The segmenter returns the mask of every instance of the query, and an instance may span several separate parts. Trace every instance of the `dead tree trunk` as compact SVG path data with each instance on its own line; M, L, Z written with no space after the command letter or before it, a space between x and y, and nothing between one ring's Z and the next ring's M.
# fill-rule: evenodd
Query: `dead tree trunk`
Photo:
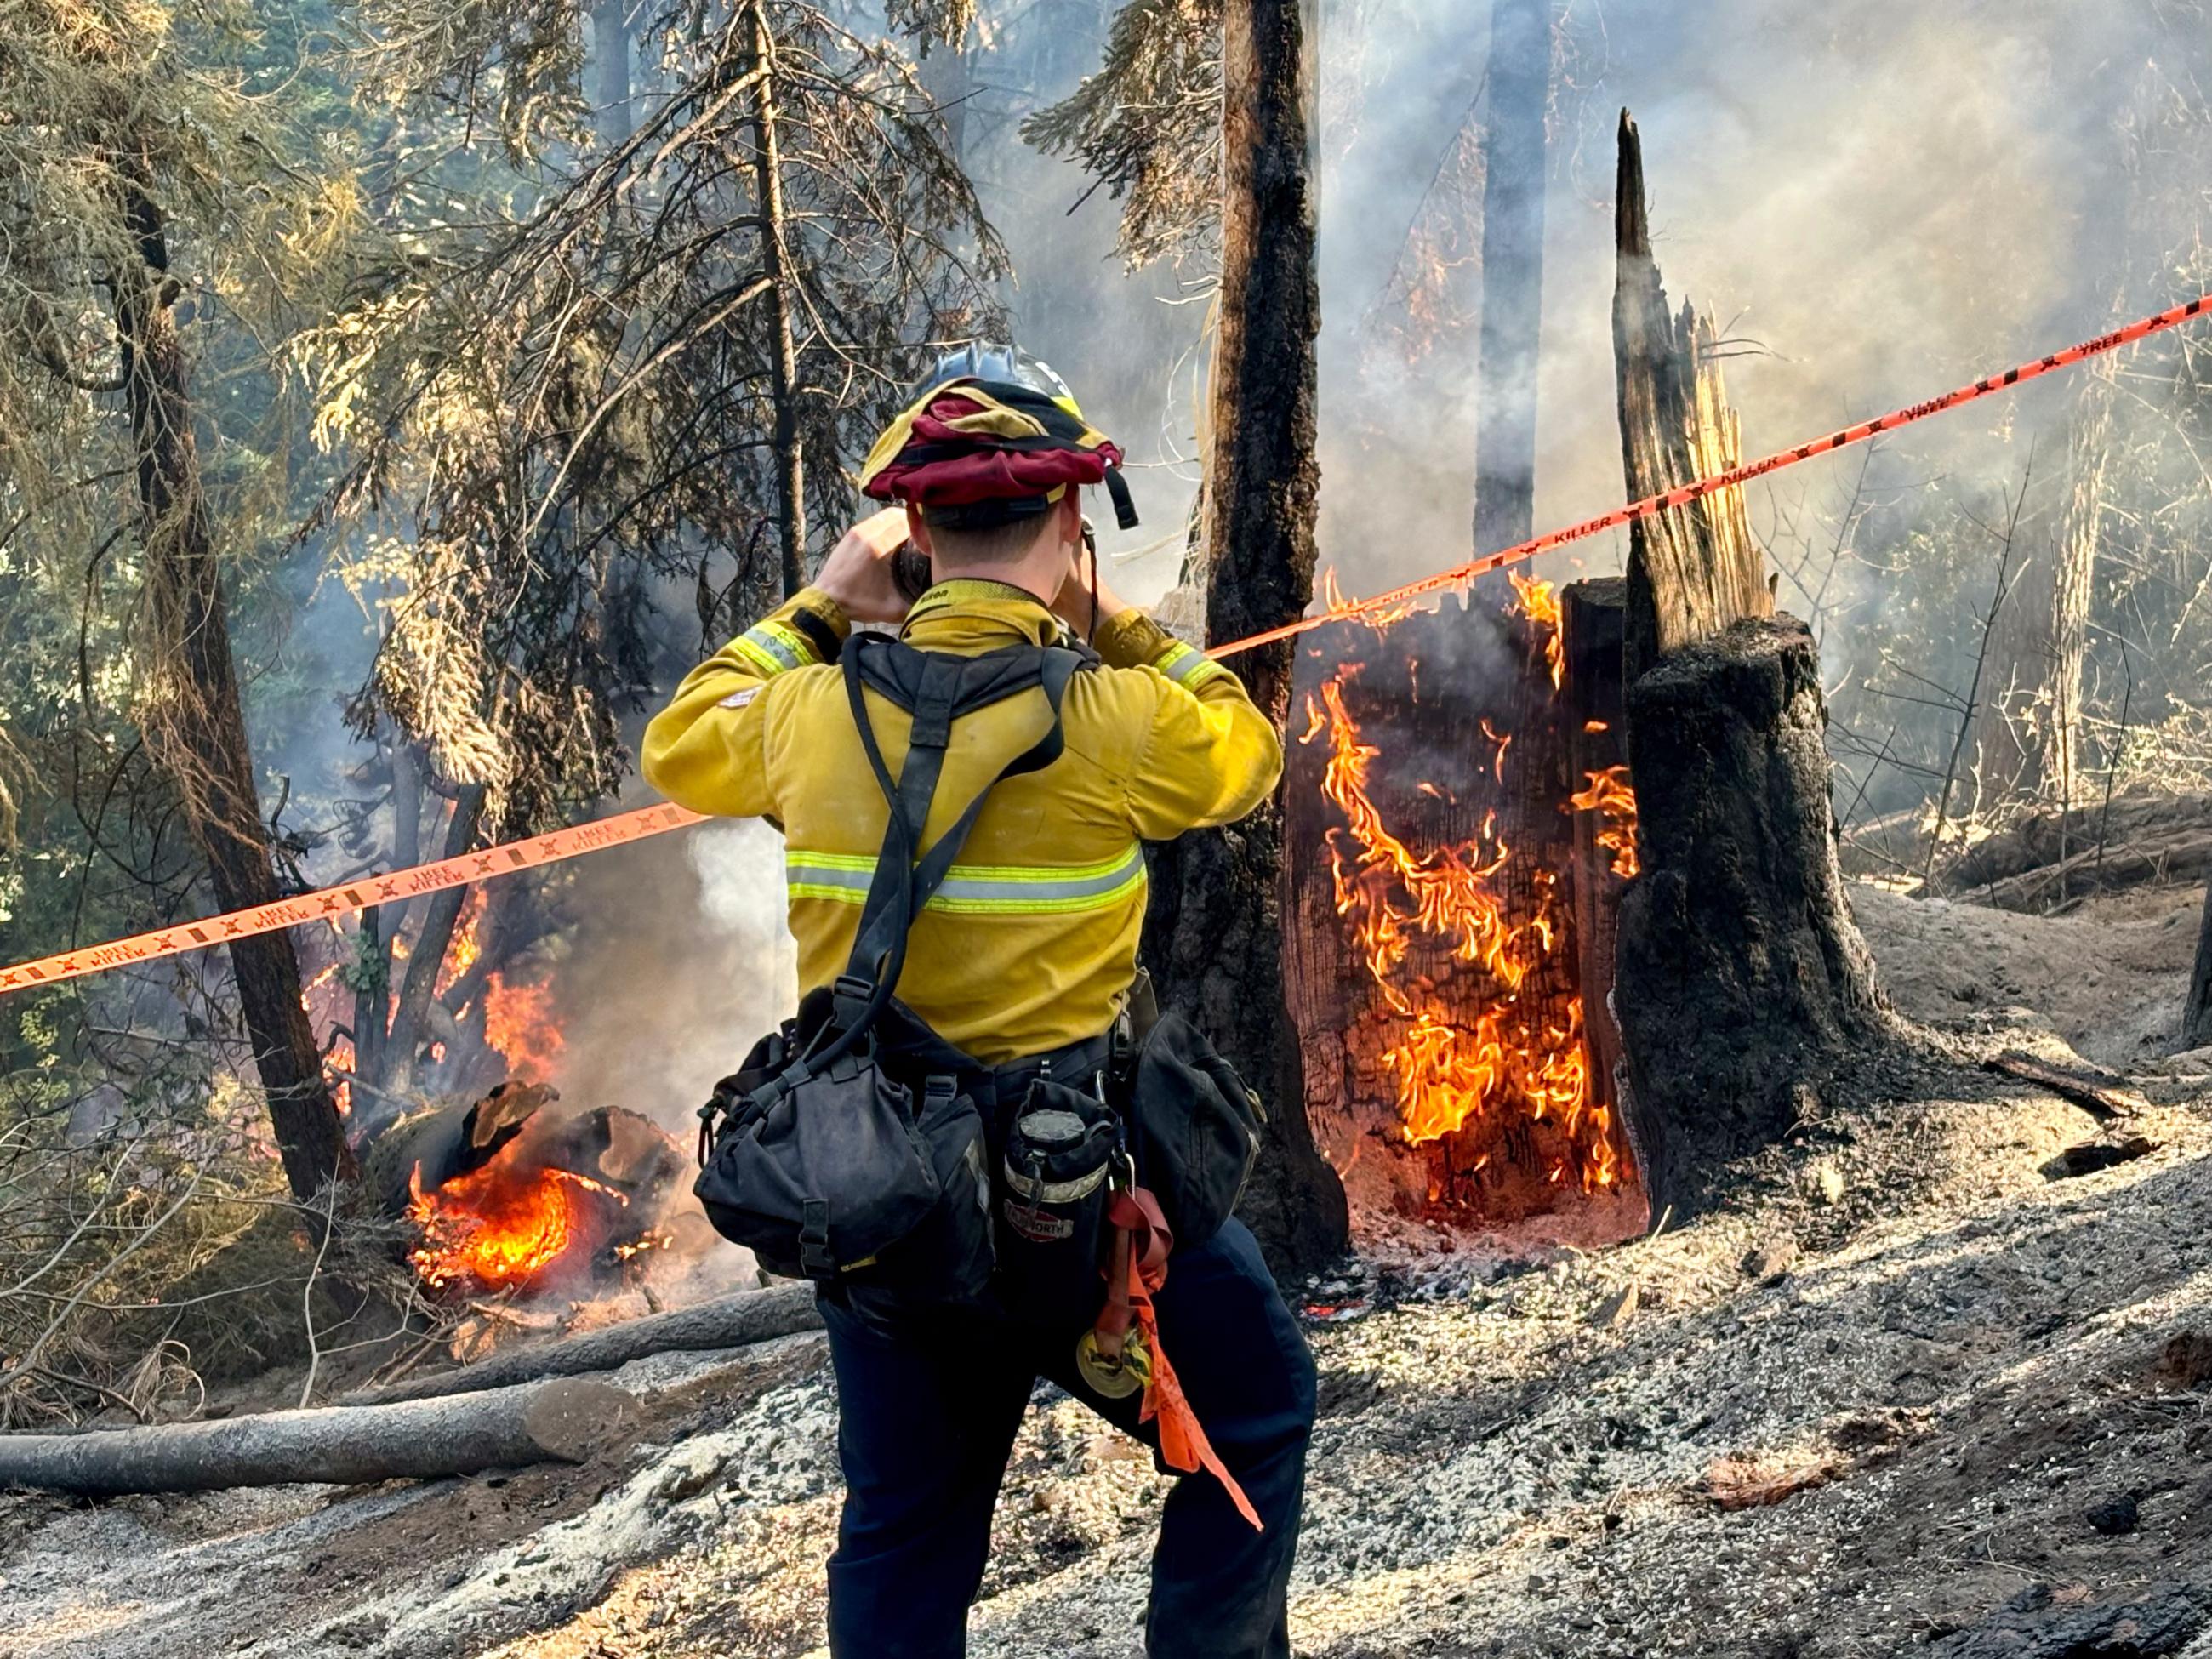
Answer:
M769 1288L738 1293L688 1307L545 1342L501 1347L488 1358L453 1370L350 1395L340 1403L358 1408L500 1389L556 1376L611 1372L637 1358L669 1352L709 1352L738 1348L822 1328L811 1285L781 1285Z
M1307 100L1311 85L1310 25L1303 0L1230 0L1224 19L1224 176L1220 316L1212 384L1213 448L1208 461L1206 638L1217 643L1297 619L1310 604L1315 563L1316 284ZM1261 1161L1241 1209L1279 1274L1309 1271L1331 1261L1344 1248L1349 1226L1342 1187L1316 1147L1305 1113L1298 1041L1286 1013L1281 915L1288 879L1283 860L1284 799L1281 791L1238 825L1185 837L1162 851L1155 865L1148 951L1166 1003L1195 1019L1266 1101L1271 1116ZM1279 732L1286 726L1293 659L1290 643L1283 641L1240 655L1234 665Z
M1485 143L1480 347L1474 543L1478 555L1514 544L1531 535L1536 445L1537 374L1546 214L1546 114L1552 58L1551 0L1499 0L1492 8L1487 78L1490 116ZM1485 586L1502 595L1502 580Z
M2089 620L2096 574L2111 444L2115 358L2106 355L2087 366L2078 389L2069 437L2071 487L2053 574L2050 612L2050 661L2047 672L2047 705L2039 732L2038 771L2057 790L2063 813L2074 805L2076 757Z
M200 471L162 215L149 194L133 185L122 205L141 263L114 273L113 294L144 538L149 592L173 684L161 703L161 748L174 775L194 837L205 854L216 903L224 912L261 905L278 894L227 628L226 601ZM228 949L246 1030L290 1190L304 1201L353 1168L343 1127L302 1000L302 981L290 935L281 931L233 940Z
M1761 556L1749 536L1740 491L1713 495L1635 526L1626 586L1626 713L1644 871L1626 892L1620 917L1616 996L1631 1090L1626 1116L1655 1218L1700 1206L1723 1163L1778 1139L1796 1118L1797 1085L1819 1085L1890 1028L1869 953L1850 915L1837 863L1817 647L1802 623L1774 613ZM1614 325L1625 467L1631 497L1648 495L1735 462L1739 433L1709 346L1711 327L1688 308L1671 319L1649 242L1640 145L1626 111L1620 123Z
M72 1434L0 1435L0 1487L43 1488L87 1496L212 1490L306 1482L351 1485L398 1479L441 1477L552 1461L581 1462L635 1416L633 1395L596 1379L563 1377L543 1383L378 1407L337 1407L287 1411L225 1419Z
M805 584L805 516L804 447L797 404L799 371L793 320L793 274L787 237L790 233L783 193L775 44L764 0L753 0L749 16L753 58L762 73L754 106L755 170L763 271L769 282L772 391L775 421L773 447L776 479L783 597L788 599Z
M2185 1000L2180 1029L2181 1046L2185 1049L2212 1045L2212 887L2208 889L2189 991Z

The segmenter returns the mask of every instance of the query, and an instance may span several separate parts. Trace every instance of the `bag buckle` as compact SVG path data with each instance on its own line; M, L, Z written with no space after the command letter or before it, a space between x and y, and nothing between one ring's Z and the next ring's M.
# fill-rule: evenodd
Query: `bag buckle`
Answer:
M808 1200L802 1205L802 1226L799 1235L801 1270L811 1278L835 1278L838 1263L830 1249L828 1232L829 1206L825 1200Z

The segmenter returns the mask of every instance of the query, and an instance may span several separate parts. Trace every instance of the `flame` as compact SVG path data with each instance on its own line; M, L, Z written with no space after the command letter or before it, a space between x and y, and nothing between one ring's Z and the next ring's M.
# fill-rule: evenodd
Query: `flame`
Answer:
M1411 1015L1415 1010L1390 977L1407 952L1410 930L1454 939L1453 954L1463 962L1480 963L1510 990L1517 988L1534 962L1520 946L1524 930L1510 927L1489 883L1510 854L1496 836L1493 814L1477 839L1418 856L1389 830L1368 792L1368 767L1381 751L1360 740L1359 729L1343 701L1343 681L1357 671L1348 669L1320 688L1332 745L1322 786L1325 795L1346 817L1357 856L1346 856L1344 830L1331 830L1328 841L1337 912L1346 918L1371 974L1397 1012Z
M513 1076L541 1080L557 1073L565 1047L564 1036L552 1017L552 990L547 983L514 984L496 971L486 975L483 994L486 1039L506 1060Z
M1613 1187L1624 1176L1612 1110L1593 1096L1580 996L1567 999L1563 1016L1521 1005L1517 993L1567 937L1554 915L1560 877L1549 868L1532 868L1513 890L1529 894L1527 915L1510 917L1497 878L1514 859L1491 811L1471 840L1417 852L1392 832L1369 790L1379 747L1364 739L1344 689L1359 671L1352 664L1323 683L1308 703L1307 742L1328 735L1322 793L1345 820L1328 835L1335 908L1390 1012L1402 1023L1381 1061L1395 1090L1402 1133L1412 1145L1437 1140L1502 1112L1553 1125L1571 1150L1545 1173L1592 1191ZM1402 973L1418 939L1443 943L1455 960L1478 967L1490 981L1471 1014L1449 1005L1426 977ZM1633 800L1624 767L1607 775L1602 797L1617 869L1633 858ZM1556 689L1564 661L1558 635L1559 603L1549 585L1515 580L1522 608L1551 631L1545 654ZM1512 735L1484 723L1483 735L1496 746L1489 769L1502 786Z
M1623 878L1632 878L1641 871L1637 841L1638 811L1636 796L1629 781L1629 769L1623 763L1599 771L1587 772L1588 787L1571 797L1570 804L1577 811L1596 811L1603 815L1607 825L1595 835L1596 844L1613 852L1613 873Z
M422 1189L419 1162L410 1174L408 1218L419 1230L422 1240L409 1258L424 1281L435 1288L465 1281L489 1290L525 1284L554 1269L577 1247L591 1248L583 1193L611 1196L619 1206L628 1205L627 1195L605 1183L571 1170L546 1167L525 1174L514 1143L478 1169L451 1179L432 1192Z
M1395 605L1362 613L1352 618L1382 632L1423 609L1419 599L1401 602ZM1322 576L1322 596L1324 610L1332 612L1343 611L1348 603L1340 589L1333 564L1324 568Z
M1553 583L1526 577L1517 571L1508 571L1509 579L1517 596L1520 611L1546 632L1545 654L1554 691L1561 687L1564 670L1564 646L1561 604Z
M480 884L469 886L434 987L434 994L442 996L478 958L482 951L481 927L485 908L484 890Z

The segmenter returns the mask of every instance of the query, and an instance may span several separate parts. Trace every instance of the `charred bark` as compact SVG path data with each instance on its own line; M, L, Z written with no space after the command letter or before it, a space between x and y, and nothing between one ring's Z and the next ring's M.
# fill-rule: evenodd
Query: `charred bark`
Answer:
M1577 793L1588 790L1607 772L1626 764L1625 690L1622 678L1626 583L1604 577L1571 584L1562 593L1562 630L1565 655L1562 728L1570 757L1569 781ZM1634 860L1598 842L1609 823L1598 809L1583 809L1573 813L1573 908L1585 1048L1590 1063L1590 1099L1593 1109L1619 1115L1616 1073L1624 1056L1612 1004L1620 902Z
M1537 422L1537 374L1546 216L1546 117L1552 58L1552 0L1499 0L1492 8L1487 77L1490 116L1485 142L1480 342L1474 540L1477 555L1517 544L1532 534ZM1503 595L1504 582L1493 578L1484 588Z
M132 185L122 205L142 262L114 274L113 290L152 605L178 682L163 713L167 763L177 778L193 836L205 855L217 905L223 912L258 906L279 896L268 830L262 816L227 623L226 601L201 475L162 215L149 193ZM312 1200L328 1182L352 1173L353 1163L302 999L302 981L289 933L280 931L231 940L228 951L243 1018L289 1188L301 1200Z
M461 911L471 888L464 886L445 889L430 896L422 927L411 950L384 1048L386 1063L379 1081L381 1086L401 1093L412 1087L417 1066L417 1050L425 1041L424 1022ZM457 793L441 855L447 860L460 857L474 845L486 791L480 786L466 786Z
M501 1347L484 1360L455 1370L350 1395L342 1402L348 1407L369 1407L505 1388L549 1377L610 1372L641 1357L668 1352L708 1352L742 1347L822 1327L811 1285L780 1285L765 1290L741 1292L675 1310L543 1343Z
M1625 1115L1655 1218L1708 1203L1722 1165L1781 1138L1796 1119L1800 1085L1817 1086L1891 1029L1868 950L1850 915L1837 862L1817 647L1802 622L1774 614L1762 556L1749 536L1740 492L1729 490L1638 524L1632 540L1626 598L1626 715L1643 868L1621 902L1615 997L1630 1086ZM1710 352L1711 325L1688 307L1671 319L1650 248L1637 131L1625 111L1621 120L1615 332L1624 455L1632 496L1661 491L1735 461L1739 432Z
M1643 872L1621 901L1615 994L1631 1088L1625 1114L1655 1215L1699 1208L1722 1164L1780 1139L1796 1117L1798 1085L1818 1086L1889 1029L1870 954L1850 915L1836 862L1817 648L1802 622L1784 617L1741 621L1723 635L1673 653L1627 689L1631 763L1638 792Z
M1206 607L1207 640L1217 643L1297 619L1310 604L1315 563L1316 288L1307 100L1311 84L1310 23L1300 0L1230 0L1224 22L1224 192L1220 317L1212 375L1213 448L1209 463ZM1160 853L1154 867L1147 951L1165 1004L1194 1018L1266 1101L1271 1116L1261 1158L1241 1210L1279 1274L1312 1271L1341 1253L1349 1227L1342 1187L1316 1147L1305 1113L1299 1046L1288 1018L1284 976L1284 795L1277 795L1237 826L1185 836ZM1282 641L1240 655L1236 667L1279 733L1287 722L1292 661L1291 644Z

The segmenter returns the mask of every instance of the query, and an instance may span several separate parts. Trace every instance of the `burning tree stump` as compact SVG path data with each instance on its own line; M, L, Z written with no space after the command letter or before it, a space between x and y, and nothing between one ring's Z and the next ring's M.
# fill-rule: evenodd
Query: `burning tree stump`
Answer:
M1817 647L1802 623L1774 613L1762 556L1749 536L1740 489L1715 494L1634 526L1626 594L1626 703L1643 869L1621 903L1615 997L1631 1089L1626 1114L1656 1218L1701 1205L1720 1164L1780 1139L1796 1118L1797 1086L1819 1084L1892 1030L1869 951L1849 912L1837 863ZM1712 352L1713 325L1688 308L1671 318L1650 246L1639 140L1626 111L1620 127L1614 327L1624 460L1630 496L1640 498L1735 463L1740 440Z
M650 1119L614 1106L566 1115L543 1109L559 1096L544 1085L507 1083L468 1105L452 1104L401 1119L371 1146L364 1166L365 1184L382 1213L416 1224L407 1255L427 1284L461 1290L565 1291L667 1242L660 1225L689 1170L682 1149Z
M1508 1222L1632 1182L1607 1085L1593 1061L1582 1022L1590 997L1578 940L1585 878L1576 869L1584 816L1572 798L1578 750L1569 730L1593 717L1559 687L1566 668L1557 601L1547 587L1521 583L1510 611L1475 603L1318 630L1298 658L1301 728L1289 759L1290 839L1302 880L1286 926L1289 994L1304 1049L1310 1115L1362 1208L1486 1224ZM1608 684L1606 706L1619 702L1618 629ZM1620 883L1611 877L1596 908L1607 917Z

